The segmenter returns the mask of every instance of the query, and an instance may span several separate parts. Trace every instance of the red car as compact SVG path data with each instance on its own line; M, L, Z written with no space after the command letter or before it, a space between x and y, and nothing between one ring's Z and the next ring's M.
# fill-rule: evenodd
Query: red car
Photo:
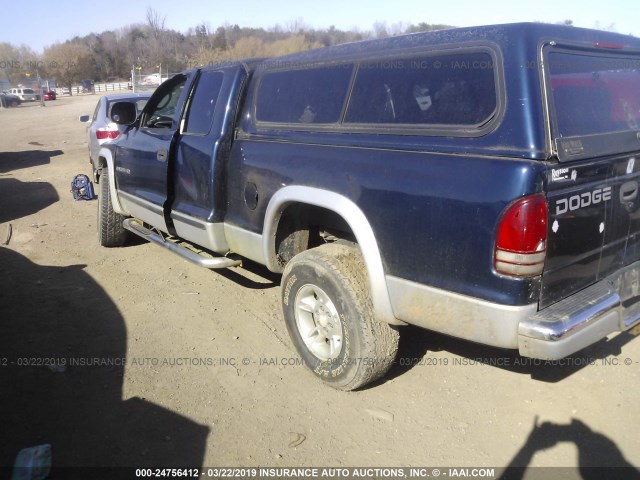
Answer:
M43 93L43 97L45 101L54 100L56 100L56 92L51 90L49 91L44 91Z

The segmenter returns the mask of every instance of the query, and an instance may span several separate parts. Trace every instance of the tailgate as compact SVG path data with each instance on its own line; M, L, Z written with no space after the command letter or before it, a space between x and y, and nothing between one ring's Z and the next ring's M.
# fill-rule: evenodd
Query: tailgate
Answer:
M592 284L640 258L640 156L624 155L619 157L586 162L569 167L561 166L550 169L548 176L549 231L546 262L543 274L540 309L550 305Z
M545 66L545 81L551 125L551 140L558 164L550 167L547 178L547 195L549 211L547 257L543 273L540 308L553 304L640 259L640 52L622 49L606 50L592 46L552 43L544 50Z

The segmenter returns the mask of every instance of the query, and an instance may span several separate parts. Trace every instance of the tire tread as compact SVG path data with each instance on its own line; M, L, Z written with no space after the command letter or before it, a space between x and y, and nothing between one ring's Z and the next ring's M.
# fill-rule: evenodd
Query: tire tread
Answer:
M115 212L113 209L109 185L110 181L108 171L104 169L101 176L100 189L100 194L98 204L98 239L101 246L108 247L117 247L121 246L125 243L127 232L123 225L125 217Z
M367 274L363 258L357 245L351 246L338 243L331 243L302 252L287 265L282 278L287 278L290 271L299 264L305 263L311 266L320 265L331 272L335 278L339 278L356 302L356 307L361 313L361 317L365 324L362 329L361 353L363 357L386 361L377 361L370 365L360 362L356 375L346 384L331 384L336 388L347 391L354 390L372 382L383 376L392 365L397 353L399 340L399 333L396 328L378 319L374 315Z

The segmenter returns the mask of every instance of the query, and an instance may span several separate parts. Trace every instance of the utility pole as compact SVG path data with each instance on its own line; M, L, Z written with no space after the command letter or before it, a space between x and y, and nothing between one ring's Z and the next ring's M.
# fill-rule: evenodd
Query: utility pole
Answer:
M45 105L43 88L42 87L42 82L40 77L38 68L36 66L36 72L38 85L39 91L40 103L43 108Z

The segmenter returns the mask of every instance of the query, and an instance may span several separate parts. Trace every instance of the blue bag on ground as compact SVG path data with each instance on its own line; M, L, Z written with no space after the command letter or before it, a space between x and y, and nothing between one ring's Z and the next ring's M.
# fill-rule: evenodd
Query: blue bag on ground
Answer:
M73 195L74 200L91 200L95 198L95 196L92 182L87 175L83 174L77 174L73 179L71 183L71 191Z

